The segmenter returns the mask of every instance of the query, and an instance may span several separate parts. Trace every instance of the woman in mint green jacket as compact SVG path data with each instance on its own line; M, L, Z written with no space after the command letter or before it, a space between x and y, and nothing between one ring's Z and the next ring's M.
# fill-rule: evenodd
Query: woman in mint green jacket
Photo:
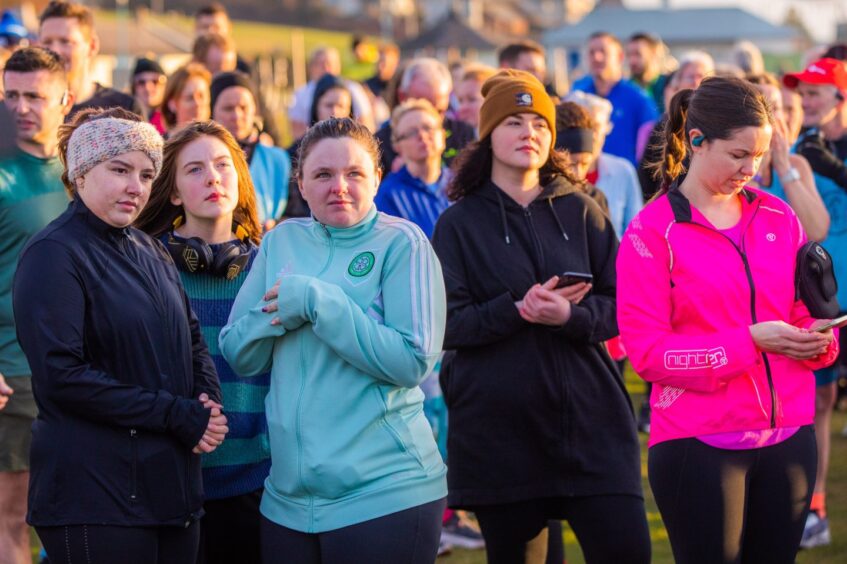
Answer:
M310 205L313 217L288 220L267 234L220 337L220 350L233 368L244 376L271 371L271 386L266 403L273 464L261 504L263 559L269 563L284 555L288 562L434 562L446 493L445 468L422 410L423 395L418 385L436 361L443 342L446 304L441 267L426 237L413 223L376 212L373 201L380 178L376 140L364 127L347 118L325 120L311 128L301 143L297 176L303 197Z

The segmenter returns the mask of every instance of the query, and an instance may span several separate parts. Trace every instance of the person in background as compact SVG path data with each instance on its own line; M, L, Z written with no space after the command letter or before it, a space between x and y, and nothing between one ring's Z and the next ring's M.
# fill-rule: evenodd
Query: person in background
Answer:
M364 81L364 85L368 88L375 98L372 100L372 104L374 112L374 122L378 128L390 117L390 111L387 105L384 93L385 89L397 70L400 59L400 50L394 43L381 43L378 49L378 58L375 67L375 74Z
M629 37L626 44L625 52L631 80L645 91L654 102L659 113L664 111L664 89L668 76L662 73L664 56L666 48L660 38L652 34L644 32L637 32Z
M204 121L209 119L211 114L210 103L210 91L211 75L205 67L197 63L190 63L176 70L168 79L161 107L163 120L168 132L169 133L182 126L193 121Z
M608 100L582 92L573 92L566 100L580 105L590 113L594 126L593 151L585 179L604 193L608 204L608 211L616 232L620 237L634 216L641 210L643 203L642 196L635 168L626 160L603 151L607 134L612 128L611 122L612 108Z
M204 65L213 77L222 72L228 72L236 70L237 64L237 57L235 43L230 37L215 33L209 33L196 38L192 47L192 61Z
M31 368L38 413L33 429L28 521L35 528L52 564L138 562L157 564L196 561L203 497L199 454L215 451L228 432L215 367L172 260L160 243L130 226L148 201L152 183L162 164L162 136L139 116L120 108L82 110L60 131L59 150L64 169L61 177L73 201L66 211L31 239L21 254L14 283L13 302L19 340Z
M833 363L839 351L833 330L815 331L827 321L814 319L795 291L797 253L807 240L797 217L782 199L748 186L770 144L773 118L766 100L754 87L742 79L714 77L704 80L697 90L685 89L676 94L669 105L661 193L630 223L617 256L618 324L634 370L643 379L654 381L648 456L648 478L669 537L675 562L680 564L745 562L792 563L796 558L815 478L815 433L813 427L814 370ZM682 177L684 160L690 163Z
M802 103L802 98L796 90L786 87L781 80L779 84L782 97L782 105L784 117L787 128L787 138L791 147L795 144L800 135L803 125L804 117Z
M806 158L815 174L814 181L830 215L830 227L828 236L822 243L832 256L836 280L847 280L847 216L843 212L847 207L847 167L844 162L847 157L847 73L843 62L835 59L819 59L810 63L802 72L783 75L783 86L796 90L802 99L803 125L807 129L800 136L795 146L796 152ZM837 393L838 365L816 371L815 424L818 452L817 473L811 507L801 543L804 548L826 545L832 541L826 510L826 492L830 453L831 418ZM847 309L847 284L840 283L837 296L842 310ZM843 364L845 359L841 357L838 364Z
M352 107L352 97L345 81L333 75L326 74L316 84L312 107L310 113L310 127L319 122L331 118L354 117ZM299 190L289 190L289 199L284 214L286 218L295 217L307 217L311 214L307 202L303 198ZM302 137L293 143L287 150L292 162L292 175L289 181L289 186L296 186L296 180L297 161Z
M47 5L39 17L38 44L59 54L63 61L68 77L70 91L76 103L67 117L68 120L77 112L85 108L104 108L119 107L144 116L142 109L132 96L97 83L94 79L94 63L100 47L100 41L94 27L94 19L91 10L82 4L60 0L54 0Z
M474 511L481 525L489 563L544 562L547 550L547 527L550 519L568 519L589 562L650 562L650 544L640 480L639 446L628 395L602 342L616 334L614 258L618 242L608 218L567 171L568 165L555 150L555 108L543 85L530 73L507 68L485 82L480 121L480 140L459 155L448 196L455 202L439 218L432 240L443 266L448 295L448 315L445 348L457 351L441 384L449 411L449 506ZM593 284L581 282L556 288L560 275L566 272L592 273Z
M221 4L217 2L213 2L200 7L195 13L194 19L195 31L195 38L205 35L212 34L219 34L225 37L232 37L232 23L225 7ZM249 75L251 71L250 65L243 59L237 55L236 69Z
M164 148L162 171L154 182L149 202L134 224L137 228L162 241L175 263L192 308L207 339L215 343L257 253L262 230L256 211L255 193L242 149L227 130L214 121L188 124L169 139ZM238 377L216 348L210 353L221 383L223 401L229 420L230 438L213 452L202 457L205 514L202 519L199 564L258 563L260 559L259 507L264 481L269 472L270 458L264 400L269 388L269 373L248 380Z
M8 59L15 50L29 46L30 42L30 36L29 32L15 13L14 11L6 9L0 15L0 68L3 67ZM2 92L0 92L0 97L2 97Z
M612 34L605 32L598 32L591 35L588 42L587 58L589 69L589 75L578 80L573 84L573 91L580 91L596 95L608 99L614 108L611 118L613 127L606 140L602 150L607 153L627 159L637 167L636 152L637 133L645 123L657 120L658 114L655 104L639 87L623 78L623 68L624 52L620 41Z
M235 71L220 74L213 79L210 90L211 96L212 118L223 125L235 138L245 153L256 194L259 220L266 230L270 230L283 215L289 196L289 179L291 171L291 162L288 154L284 149L259 143L261 129L257 122L257 97L255 85L245 74Z
M406 100L418 98L427 100L444 116L448 110L452 88L452 79L448 68L438 60L431 58L418 58L412 60L405 66L398 85L397 98L398 104ZM448 166L462 148L475 138L473 127L463 122L449 117L444 117L443 126L447 136L446 147L442 157ZM392 129L389 121L377 131L376 137L380 144L382 169L387 173L399 170L402 164L392 146Z
M773 112L773 129L770 148L763 156L756 174L751 182L751 186L766 190L789 203L799 220L809 238L819 242L826 238L830 224L830 216L816 188L812 170L805 158L800 155L790 153L791 145L789 138L778 80L772 75L767 73L759 75L748 75L747 79L764 97Z
M747 40L742 40L735 44L730 55L730 61L745 75L754 75L759 76L765 73L764 59L760 50L755 44Z
M510 68L529 72L545 85L545 90L555 102L559 98L552 82L548 82L546 55L545 49L539 44L531 40L525 40L509 44L498 51L498 68L503 69Z
M340 54L334 47L319 47L310 54L307 70L309 82L294 92L293 104L289 107L289 120L293 139L302 138L309 126L310 110L313 104L315 87L319 79L326 74L340 76L342 68ZM346 85L352 97L353 113L357 116L357 120L373 132L376 128L370 100L364 88L359 84L353 81L346 80Z
M132 92L144 112L144 116L163 136L166 131L161 109L166 89L167 77L159 63L152 59L142 57L137 60L131 76Z
M0 156L0 238L4 242L0 257L0 377L6 380L0 387L0 403L8 403L0 416L0 555L10 564L28 564L31 560L29 529L26 522L30 458L31 428L38 411L32 392L31 370L17 340L12 305L12 287L20 253L29 239L67 209L68 199L60 178L62 169L58 156L58 131L73 103L63 63L55 53L39 47L26 47L13 52L3 71L4 106L13 115L16 126L14 132L6 130L7 134L14 135L16 147L12 154Z
M443 339L445 308L443 279L437 258L424 234L412 223L377 212L373 202L380 178L377 143L366 127L349 118L330 118L310 128L301 146L299 186L312 211L312 218L289 219L267 234L219 339L220 350L238 374L249 376L271 370L271 389L266 402L272 461L261 505L261 537L263 561L270 564L283 558L297 563L378 562L429 564L435 560L446 493L445 468L422 409L423 395L417 386L438 359Z
M482 84L497 72L494 68L478 64L465 65L463 74L453 90L458 104L456 113L459 120L472 126L477 137L479 125L479 114L483 99L481 92Z

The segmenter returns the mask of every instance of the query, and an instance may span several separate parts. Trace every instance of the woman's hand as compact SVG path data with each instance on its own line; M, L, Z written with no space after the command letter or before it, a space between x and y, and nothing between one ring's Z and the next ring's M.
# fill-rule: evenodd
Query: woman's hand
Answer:
M203 436L196 446L191 451L197 454L209 453L215 450L224 440L225 436L228 432L227 421L226 417L222 412L222 405L209 398L207 394L204 393L199 396L199 401L203 402L204 407L211 410L211 415Z
M782 119L774 119L773 131L770 146L771 157L774 169L777 175L781 177L785 175L791 167L790 156L790 149L791 145L788 141L787 127Z
M557 290L554 289L559 277L553 277L542 285L537 284L530 288L522 300L516 304L522 318L529 322L551 326L562 326L571 318L571 302L565 295L581 299L585 295L584 288L573 291L571 286Z
M278 312L278 296L281 279L280 279L269 289L263 297L263 301L268 302L262 309L262 311L271 314ZM280 325L281 321L277 316L273 316L269 323L272 325Z
M833 339L833 331L818 332L798 328L782 321L760 322L750 327L750 333L756 345L760 350L783 355L798 360L807 360L825 353ZM819 325L825 323L825 320L815 323Z

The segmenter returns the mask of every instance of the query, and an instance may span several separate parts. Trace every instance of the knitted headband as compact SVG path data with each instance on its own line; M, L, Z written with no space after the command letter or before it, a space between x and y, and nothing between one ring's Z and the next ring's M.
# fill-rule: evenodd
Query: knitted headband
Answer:
M163 141L161 136L150 123L108 117L93 119L84 123L74 131L68 143L66 162L68 170L68 177L71 182L84 175L98 164L122 154L134 151L141 151L147 155L153 163L155 174L158 175L161 169Z

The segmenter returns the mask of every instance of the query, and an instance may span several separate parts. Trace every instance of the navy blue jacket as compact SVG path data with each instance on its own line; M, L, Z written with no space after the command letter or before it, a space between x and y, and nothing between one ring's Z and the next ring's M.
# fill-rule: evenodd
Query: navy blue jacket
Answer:
M63 214L32 238L22 253L14 283L13 298L18 338L30 365L34 393L39 412L33 427L28 523L38 526L97 524L128 526L184 525L202 515L202 487L199 455L190 452L205 432L210 413L196 398L203 392L220 402L220 388L215 369L171 259L160 243L134 228L114 228L98 218L77 198Z

